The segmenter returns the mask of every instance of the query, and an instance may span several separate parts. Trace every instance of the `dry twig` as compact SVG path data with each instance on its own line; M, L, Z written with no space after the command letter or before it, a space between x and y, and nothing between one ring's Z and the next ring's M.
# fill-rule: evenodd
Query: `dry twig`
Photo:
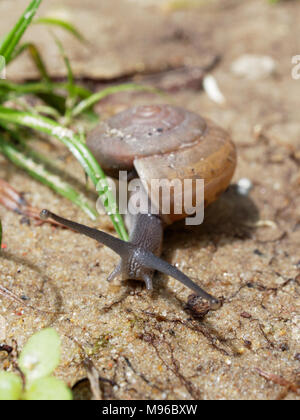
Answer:
M255 368L255 371L262 377L268 381L270 381L285 388L284 392L280 394L279 395L277 399L281 399L285 398L285 397L289 391L296 393L298 395L300 395L300 385L289 381L280 376L279 376L275 374L266 372L258 368Z

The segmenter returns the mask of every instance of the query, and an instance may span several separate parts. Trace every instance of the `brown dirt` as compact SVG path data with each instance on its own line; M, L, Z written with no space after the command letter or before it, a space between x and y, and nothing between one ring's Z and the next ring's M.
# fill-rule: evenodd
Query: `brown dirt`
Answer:
M6 344L16 339L20 348L31 334L40 328L50 325L56 328L63 338L63 357L57 375L72 385L88 375L82 363L87 354L91 357L101 376L112 380L115 384L104 383L103 397L122 399L142 398L189 399L300 399L295 390L300 378L299 349L300 214L299 113L299 82L291 78L291 57L300 53L299 25L300 5L292 1L273 7L262 0L245 1L221 0L197 8L166 13L158 1L114 0L113 11L110 1L52 1L50 10L60 7L81 27L97 56L65 36L65 46L75 64L76 73L87 77L108 78L131 73L141 69L163 68L171 64L203 64L216 54L222 54L222 60L214 74L227 100L226 105L217 106L200 90L182 89L171 95L175 103L212 118L230 132L238 148L239 162L234 181L247 176L255 186L249 197L239 196L233 187L216 203L207 210L205 223L199 228L185 228L183 224L172 226L166 233L163 256L200 282L207 290L226 299L224 306L201 321L192 319L185 306L189 292L174 280L157 275L153 297L149 296L142 285L130 282L109 286L105 279L118 260L111 251L69 231L50 227L20 224L21 217L0 207L0 214L4 228L4 241L7 247L1 254L0 283L20 296L26 295L33 307L64 314L49 315L32 310L1 297L0 313L6 320ZM47 207L74 220L92 224L77 208L26 176L0 157L0 176L25 193L29 202L40 208ZM276 74L258 82L235 77L230 70L232 61L244 53L265 54L274 57L277 67ZM99 109L105 116L132 104L162 101L149 94L119 94L99 105ZM9 70L9 77L34 77L29 62L25 59ZM10 11L12 1L1 1L1 7L7 14L4 31L15 19L17 7ZM69 156L63 165L83 183L85 178L75 162ZM52 74L61 75L63 71L55 53L48 53ZM67 151L54 141L55 150L48 150L56 156L68 156ZM47 37L37 36L37 43L46 43L48 52L54 43ZM98 222L97 227L110 229L110 221L105 217ZM0 352L0 366L10 366L6 354ZM28 38L45 32L40 26L28 33Z

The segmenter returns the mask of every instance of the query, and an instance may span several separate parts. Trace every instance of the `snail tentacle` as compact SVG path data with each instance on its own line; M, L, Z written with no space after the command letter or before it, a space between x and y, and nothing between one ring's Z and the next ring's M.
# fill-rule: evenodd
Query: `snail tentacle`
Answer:
M75 231L91 238L108 247L122 257L128 255L128 247L126 246L126 242L119 239L102 231L95 229L89 227L72 221L59 216L45 209L40 214L41 219L45 220L50 218L65 226L66 226Z
M215 310L220 308L221 302L216 298L206 292L181 271L174 266L165 261L158 257L153 254L143 250L140 256L140 263L145 267L158 271L162 273L170 276L177 280L196 293L200 297L208 301L211 305L211 309Z

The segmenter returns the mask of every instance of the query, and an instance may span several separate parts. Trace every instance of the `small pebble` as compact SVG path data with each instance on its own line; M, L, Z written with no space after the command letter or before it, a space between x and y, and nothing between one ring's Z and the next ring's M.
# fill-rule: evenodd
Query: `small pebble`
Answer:
M246 319L251 319L252 317L252 315L246 312L242 312L244 313L241 313L241 317L245 318Z
M247 196L253 188L253 183L247 178L242 178L238 181L237 186L237 190L240 195Z
M216 80L212 75L206 75L203 81L203 88L206 93L211 100L219 104L223 104L227 101L226 100L223 94L220 89Z
M244 344L246 348L251 348L252 344L252 342L248 340L244 340Z
M256 80L265 78L271 75L275 71L276 65L275 61L271 57L267 56L254 55L248 54L244 54L238 58L232 63L231 70L235 75L249 79Z
M3 351L9 354L13 351L13 348L12 347L5 344L0 344L0 351Z
M283 353L284 352L289 350L289 347L287 343L284 343L280 345L280 349Z
M265 255L258 249L255 249L254 252L254 254L260 256L261 257Z
M192 294L188 297L187 308L195 318L203 318L210 310L210 306L209 302L206 301L200 297L194 294Z

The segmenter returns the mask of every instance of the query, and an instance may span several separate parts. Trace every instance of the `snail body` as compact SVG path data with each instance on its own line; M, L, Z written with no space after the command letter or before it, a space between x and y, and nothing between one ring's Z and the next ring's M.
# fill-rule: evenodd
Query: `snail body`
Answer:
M155 214L150 211L132 216L129 242L127 243L102 232L63 219L45 210L43 216L52 218L108 246L121 256L121 261L108 279L109 281L119 274L125 279L143 280L148 290L152 290L152 279L155 271L159 271L175 278L191 289L198 295L209 302L211 309L217 309L220 304L218 300L207 293L178 269L159 258L162 247L164 227L187 216L186 210L183 204L188 195L193 203L196 198L195 182L199 179L204 179L204 187L205 207L216 200L222 192L226 190L232 178L236 165L236 150L227 133L212 122L182 108L166 105L155 105L134 107L118 114L97 126L89 135L87 141L88 146L106 173L115 176L122 170L133 171L142 183L142 199L159 211ZM151 185L153 179L179 180L183 182L187 179L192 180L188 189L184 188L181 193L181 211L174 211L178 200L176 188L171 190L170 199L170 212L166 215L162 210L160 200L152 202Z

